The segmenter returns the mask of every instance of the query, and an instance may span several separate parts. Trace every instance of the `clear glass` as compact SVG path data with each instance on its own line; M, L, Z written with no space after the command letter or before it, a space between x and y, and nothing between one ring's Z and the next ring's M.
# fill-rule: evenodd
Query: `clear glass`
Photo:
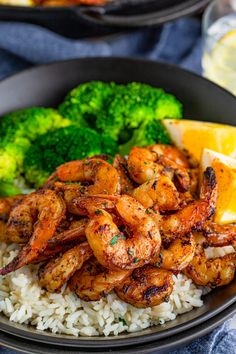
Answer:
M236 0L214 0L207 8L203 17L203 34L204 38L202 62L203 72L204 76L230 91L236 96Z

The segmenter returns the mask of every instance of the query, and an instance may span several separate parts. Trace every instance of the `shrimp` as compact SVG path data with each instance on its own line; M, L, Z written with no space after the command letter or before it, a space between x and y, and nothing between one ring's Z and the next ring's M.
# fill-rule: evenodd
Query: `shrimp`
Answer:
M75 292L80 298L86 301L97 301L99 300L113 290L115 286L119 285L130 273L130 271L124 270L120 270L116 271L104 268L103 266L99 264L95 258L94 258L83 264L82 268L73 275L69 282L69 286L70 290Z
M211 222L204 225L203 232L204 237L205 236L206 240L206 244L209 246L219 247L232 245L232 246L236 248L236 225L220 225L213 222Z
M159 225L161 233L166 236L177 236L185 234L195 230L201 230L206 221L210 219L213 215L215 211L218 191L216 179L214 171L210 166L205 170L204 174L200 192L200 199L196 201L190 202L187 206L173 214L169 215L162 216Z
M39 254L42 253L47 246L49 238L52 238L55 233L58 226L65 215L65 205L61 197L53 191L49 190L40 190L40 191L32 193L26 196L21 203L14 208L11 213L10 216L7 229L11 229L14 234L15 231L15 237L24 238L25 236L24 232L26 231L27 237L29 236L28 232L30 231L30 241L25 245L16 258L6 266L0 270L0 275L5 275L30 263L36 260Z
M130 196L124 195L120 197L116 197L117 201L115 205L115 212L122 221L124 227L118 227L114 221L111 214L103 210L94 213L89 217L91 218L86 227L85 231L87 239L93 251L95 256L104 267L114 270L121 269L133 269L141 266L149 262L153 257L157 256L160 249L161 240L158 227L152 216L148 215L145 208L138 202Z
M72 222L69 229L62 232L56 235L48 241L48 247L51 249L57 246L62 246L69 243L76 241L84 241L85 237L85 228L88 222L88 218L85 218L80 220Z
M68 162L58 167L56 171L58 177L60 181L65 182L70 182L93 183L88 186L83 186L84 194L100 194L98 193L107 194L115 194L118 192L119 182L118 174L115 168L104 160L97 158L90 158L83 160L79 160Z
M88 201L87 197L92 197L92 195L88 194L85 193L85 187L78 184L67 184L60 182L55 182L55 190L63 194L63 198L66 204L67 210L67 211L73 215L86 216L87 216L88 213L86 207L83 205L88 203L85 201ZM103 199L95 198L94 197L93 204L94 208L98 209L100 208L104 209L108 208L109 209L113 207L113 204L109 201L108 200L104 202L104 196ZM107 197L107 194L102 194L103 196L106 195ZM90 205L92 205L91 202Z
M159 176L164 173L165 174L172 179L175 178L181 188L181 191L185 191L188 190L190 184L190 180L187 169L162 154L157 153L152 149L155 147L151 146L152 147L145 148L133 147L128 157L128 170L131 177L136 183L142 184L151 179Z
M235 272L236 262L236 253L231 253L224 256L212 259L207 259L202 245L197 244L195 253L193 259L184 271L185 274L193 280L195 284L203 286L213 287L217 287L229 284L233 280Z
M17 195L15 196L3 198L0 198L0 241L5 242L14 242L9 235L7 235L6 231L7 227L6 224L8 220L11 211L24 197L24 195Z
M144 267L140 268L134 270L131 275L127 278L119 285L115 287L115 291L118 296L124 301L134 306L139 308L143 308L152 307L158 305L163 302L167 302L171 293L172 293L173 289L174 282L172 278L172 274L169 270L159 269L151 265L145 265Z
M123 157L117 154L114 159L113 164L113 165L116 169L118 173L119 179L120 190L120 194L123 194L132 195L132 193L134 189L134 182L130 179L128 171L127 160Z
M76 271L76 270L80 269L84 262L89 259L92 255L92 251L90 247L87 242L85 242L72 248L67 251L63 254L56 258L51 260L47 264L42 266L39 271L39 281L42 287L46 288L50 292L58 292L61 288Z
M188 169L190 166L190 165L186 156L184 153L174 146L170 145L162 144L155 144L155 145L148 146L149 150L153 151L159 155L163 155L169 159L175 162L184 168Z
M174 184L166 175L161 175L157 178L151 179L133 190L133 197L137 200L146 208L153 208L158 210L163 213L166 211L177 210L180 203L179 194Z
M152 264L155 264L155 266L160 267L164 269L175 271L180 271L186 267L193 259L196 245L195 239L192 234L184 234L183 236L175 238L171 238L163 239L162 237L162 245L160 254L158 257Z

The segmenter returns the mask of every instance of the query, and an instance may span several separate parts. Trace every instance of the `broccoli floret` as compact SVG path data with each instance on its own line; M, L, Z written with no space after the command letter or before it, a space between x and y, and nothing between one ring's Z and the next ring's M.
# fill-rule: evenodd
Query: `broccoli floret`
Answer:
M141 125L139 129L135 130L133 135L132 137L127 143L120 146L120 152L123 156L124 155L128 154L130 150L133 146L140 146L142 147L158 143L166 144L170 144L171 142L167 132L164 127L161 121L154 120L154 121L149 122L145 122Z
M103 111L99 113L96 122L97 129L103 133L108 134L121 143L125 143L132 138L133 131L141 126L144 121L148 122L165 118L182 118L182 104L173 96L164 92L164 90L140 83L133 82L125 86L123 85L118 85L116 89L106 102L103 108Z
M33 145L28 149L24 163L25 176L27 181L37 187L41 185L53 171L55 171L56 167L70 160L83 159L83 158L107 152L109 148L106 146L107 138L105 140L106 151L102 149L102 139L97 132L89 128L82 128L75 126L70 126L68 127L59 129L53 132L49 132L37 138ZM111 140L110 143L112 145Z
M82 84L72 90L68 94L65 98L63 103L58 107L59 111L64 117L68 118L77 124L82 127L94 127L96 119L98 113L100 113L103 109L104 104L110 95L112 95L114 90L116 86L114 83L106 83L98 81L92 81L87 83Z
M101 138L101 149L102 153L106 154L113 157L118 151L118 145L116 141L109 136L105 135L102 135Z
M71 124L70 120L64 118L55 110L50 108L34 107L16 111L8 114L2 117L0 127L0 135L5 143L9 142L14 143L17 138L24 138L30 141L34 141L38 136L43 134L50 130L54 130L58 128L67 126Z
M170 94L164 93L159 98L156 104L155 113L156 118L161 119L167 118L171 118L178 119L183 117L183 108L182 104L178 101L176 97Z
M6 185L3 183L12 183L22 172L23 162L26 152L31 144L36 138L38 136L48 131L61 127L67 126L72 123L68 120L61 117L55 109L36 107L34 108L23 109L6 115L2 117L0 125L0 137L1 141L0 146L0 183Z
M18 187L14 185L11 182L10 184L6 183L0 183L0 193L1 197L4 197L13 196L17 194L21 194L22 192L22 190Z

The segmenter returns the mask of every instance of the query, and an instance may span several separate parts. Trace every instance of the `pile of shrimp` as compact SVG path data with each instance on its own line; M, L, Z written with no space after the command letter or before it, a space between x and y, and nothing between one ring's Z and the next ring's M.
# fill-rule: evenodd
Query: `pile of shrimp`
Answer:
M200 176L197 162L185 151L180 151L175 146L157 144L143 148L134 146L127 158L116 155L112 164L107 162L107 156L102 155L66 163L58 167L42 187L30 194L0 199L0 238L2 242L17 243L21 246L20 252L10 263L0 270L0 275L3 276L29 264L40 264L38 275L41 286L50 292L59 292L64 283L84 301L97 301L113 290L124 301L138 308L152 307L168 300L174 286L173 275L181 272L191 278L196 285L215 287L226 285L233 280L236 266L236 252L212 259L206 258L205 247L236 246L236 226L232 225L223 226L215 224L213 220L217 202L217 183L214 171L210 166Z

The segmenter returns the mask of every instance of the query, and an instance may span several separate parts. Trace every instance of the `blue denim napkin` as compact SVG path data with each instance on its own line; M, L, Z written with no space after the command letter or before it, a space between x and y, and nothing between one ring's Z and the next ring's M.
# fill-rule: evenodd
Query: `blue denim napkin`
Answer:
M61 36L35 25L19 23L0 22L0 79L15 72L36 64L44 64L52 61L91 56L140 56L148 58L161 60L176 64L199 73L201 72L200 60L201 52L200 25L197 20L187 19L182 19L175 22L167 24L162 28L140 30L122 34L105 37L101 39L72 40Z
M182 19L168 24L160 28L141 30L131 32L107 37L100 39L72 40L58 35L38 26L28 24L16 23L8 23L0 22L0 79L33 65L40 64L44 64L52 61L91 56L140 56L156 60L156 59L176 64L190 70L201 73L201 31L200 24L197 20L189 19ZM203 338L196 340L185 348L174 351L170 354L236 354L236 329L230 328L230 324L228 320L224 325L216 329L211 333ZM0 348L0 354L6 353L13 354L11 350Z

